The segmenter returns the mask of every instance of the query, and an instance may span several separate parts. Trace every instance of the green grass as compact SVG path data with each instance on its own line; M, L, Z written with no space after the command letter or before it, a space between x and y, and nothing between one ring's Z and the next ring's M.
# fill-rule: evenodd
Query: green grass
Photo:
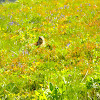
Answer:
M6 2L0 4L0 100L99 100L100 98L100 13L99 15L100 8L100 4L99 0L56 0L26 0L18 0L17 2L11 3ZM39 48L31 45L37 41L39 36L43 36L46 40L46 47ZM48 44L50 47L49 49Z

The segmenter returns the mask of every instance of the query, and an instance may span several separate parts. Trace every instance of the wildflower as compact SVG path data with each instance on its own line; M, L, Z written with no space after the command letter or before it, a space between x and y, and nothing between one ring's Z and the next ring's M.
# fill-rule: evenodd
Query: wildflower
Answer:
M31 34L29 34L30 38L32 38L34 36Z
M69 47L70 43L69 43L65 46Z
M4 38L6 35L6 33L4 33Z
M14 23L13 21L8 23L11 25L15 24Z
M4 28L1 29L4 30Z
M36 31L36 28L33 28L34 31Z
M13 39L17 37L17 35L15 35L10 38Z

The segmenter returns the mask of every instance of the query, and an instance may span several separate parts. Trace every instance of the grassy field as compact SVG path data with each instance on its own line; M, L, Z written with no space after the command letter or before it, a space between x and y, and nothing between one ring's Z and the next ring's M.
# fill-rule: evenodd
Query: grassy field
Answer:
M100 1L98 0L19 0L13 3L4 2L0 4L0 100L100 100ZM46 42L46 46L38 48L36 45L30 45L37 41L39 36L44 36Z

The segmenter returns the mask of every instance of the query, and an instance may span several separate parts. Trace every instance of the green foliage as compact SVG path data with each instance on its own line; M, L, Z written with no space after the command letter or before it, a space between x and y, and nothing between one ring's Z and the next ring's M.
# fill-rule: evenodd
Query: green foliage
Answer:
M0 4L0 100L99 100L100 98L100 39L100 26L99 22L100 17L99 15L100 7L99 8L100 3L99 0L57 0L27 0L19 0L15 2L4 2ZM44 36L46 43L46 47L39 48L33 44L37 41L39 36Z

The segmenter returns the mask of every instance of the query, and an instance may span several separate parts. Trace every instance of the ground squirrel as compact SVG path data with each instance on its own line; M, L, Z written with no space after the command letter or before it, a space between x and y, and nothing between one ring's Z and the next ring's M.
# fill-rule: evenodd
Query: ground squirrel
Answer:
M33 44L40 47L44 47L48 48L52 50L52 46L50 46L47 42L46 44L45 40L43 36L39 36L39 38L37 42Z
M40 47L42 46L45 46L45 40L43 36L39 36L39 38L37 42L33 44Z

